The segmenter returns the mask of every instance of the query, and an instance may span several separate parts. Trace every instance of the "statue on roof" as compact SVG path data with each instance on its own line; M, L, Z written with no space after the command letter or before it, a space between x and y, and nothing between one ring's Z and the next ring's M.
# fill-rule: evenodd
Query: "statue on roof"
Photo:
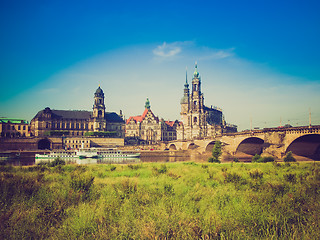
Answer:
M147 100L145 104L145 108L148 109L150 109L150 102L148 98L147 99Z

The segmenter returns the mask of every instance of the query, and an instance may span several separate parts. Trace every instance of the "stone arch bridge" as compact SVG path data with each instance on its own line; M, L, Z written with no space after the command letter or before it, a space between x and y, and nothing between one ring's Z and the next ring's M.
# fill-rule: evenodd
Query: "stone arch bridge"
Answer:
M223 151L233 157L243 153L249 155L261 154L273 156L277 158L282 158L288 151L292 151L294 154L318 160L320 160L320 125L316 126L312 126L283 128L267 128L260 130L245 131L209 138L189 140L178 140L169 142L167 146L170 150L195 150L200 153L211 152L216 140L222 141Z

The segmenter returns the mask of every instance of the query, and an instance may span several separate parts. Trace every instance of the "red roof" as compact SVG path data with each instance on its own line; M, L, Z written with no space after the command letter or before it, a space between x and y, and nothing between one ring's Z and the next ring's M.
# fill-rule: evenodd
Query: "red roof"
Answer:
M175 123L175 121L165 121L166 124L172 127L173 127L173 126Z
M149 110L149 109L146 108L143 113L141 117L140 115L138 116L130 116L126 123L127 124L129 123L132 118L135 122L142 122L144 119ZM150 111L152 114L154 118L158 120L154 115L152 111L150 109Z

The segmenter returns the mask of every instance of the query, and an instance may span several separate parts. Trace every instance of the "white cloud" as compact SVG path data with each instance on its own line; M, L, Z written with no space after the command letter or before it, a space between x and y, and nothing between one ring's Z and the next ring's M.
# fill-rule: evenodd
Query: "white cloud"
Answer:
M183 94L183 86L185 82L185 67L188 66L188 81L191 81L192 74L195 61L198 61L198 70L202 77L202 89L207 107L213 105L223 108L227 122L238 125L240 130L250 128L250 117L252 117L254 126L265 127L277 126L280 116L285 124L288 119L293 125L304 124L308 119L308 109L312 109L312 124L319 124L320 118L320 110L317 104L320 100L319 92L320 84L277 72L265 65L238 57L233 48L225 49L216 49L198 45L191 41L180 42L164 43L158 46L154 44L138 46L116 50L97 56L75 65L51 77L37 87L9 101L0 103L0 109L5 113L1 114L13 117L22 117L31 119L38 111L48 106L55 109L79 109L88 110L92 109L93 94L100 83L105 95L107 111L117 111L122 110L126 117L137 115L143 113L146 97L150 98L152 111L159 117L171 120L180 119L180 99Z
M165 42L163 44L156 47L153 51L154 55L158 57L165 58L171 58L175 56L181 52L181 48L182 47L178 46L178 43L174 43L168 44Z

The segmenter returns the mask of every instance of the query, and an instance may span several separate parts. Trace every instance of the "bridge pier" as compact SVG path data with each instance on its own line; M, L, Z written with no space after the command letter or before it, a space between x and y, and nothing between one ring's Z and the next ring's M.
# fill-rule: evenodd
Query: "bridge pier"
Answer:
M168 144L168 148L176 150L191 150L203 154L211 151L215 141L220 140L222 143L224 153L234 157L241 152L248 155L262 154L264 156L272 156L278 159L282 159L288 151L292 151L295 154L315 159L319 159L320 153L320 126L306 126L304 127L278 128L271 128L259 130L239 132L237 133L230 133L213 138L178 141L173 141Z

